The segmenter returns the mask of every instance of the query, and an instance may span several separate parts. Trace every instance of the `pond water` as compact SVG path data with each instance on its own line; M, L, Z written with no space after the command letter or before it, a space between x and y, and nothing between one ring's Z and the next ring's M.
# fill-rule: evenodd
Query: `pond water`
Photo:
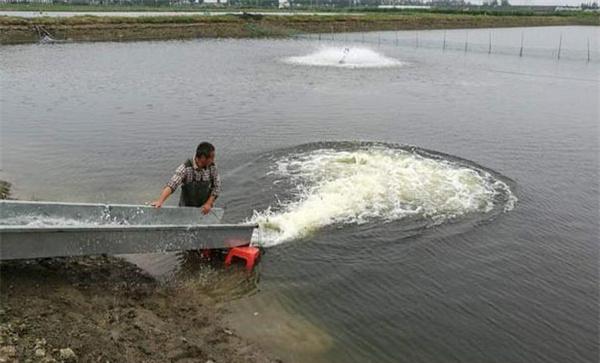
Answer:
M598 27L526 28L468 31L471 50L449 45L461 43L466 31L446 32L447 49L439 48L443 31L420 32L418 48L414 32L334 35L334 40L201 40L158 42L24 45L0 47L2 146L0 178L14 183L14 195L20 199L139 204L155 199L177 166L191 155L199 141L208 140L215 144L224 188L218 204L226 208L226 222L258 221L262 226L256 242L267 246L260 266L258 290L234 303L238 330L290 361L307 362L592 362L598 359L599 111L600 82L598 58L586 59L589 38L592 56L598 52ZM149 269L169 271L174 265L166 256L141 258ZM528 46L545 52L518 54L523 33ZM565 55L559 60L555 53L558 37L562 37ZM498 52L486 52L491 33L498 42Z

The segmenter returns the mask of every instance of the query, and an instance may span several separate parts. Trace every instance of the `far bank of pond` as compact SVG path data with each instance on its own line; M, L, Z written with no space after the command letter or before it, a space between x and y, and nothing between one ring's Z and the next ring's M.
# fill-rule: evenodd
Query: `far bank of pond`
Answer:
M138 17L92 16L23 18L7 16L0 17L0 44L34 43L47 36L60 41L125 41L212 38L245 38L286 37L301 33L314 33L438 29L511 27L530 26L593 25L600 25L600 18L593 14L579 14L571 16L559 15L498 15L419 13L391 14L370 13L372 14L270 16L254 14L205 16L201 15L181 16L148 16Z

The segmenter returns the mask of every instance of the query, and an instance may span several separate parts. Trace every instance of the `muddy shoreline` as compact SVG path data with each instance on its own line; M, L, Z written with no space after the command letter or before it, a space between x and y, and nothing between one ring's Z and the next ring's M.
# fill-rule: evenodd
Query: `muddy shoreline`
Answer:
M64 18L54 18L46 17L29 19L12 17L0 17L0 44L36 43L47 34L57 41L79 42L98 41L129 41L207 38L275 38L288 37L303 33L357 32L366 31L440 29L537 26L580 25L600 25L600 17L592 15L560 16L524 16L415 13L417 14L369 14L321 16L317 15L279 16L226 15L209 17L203 16L162 16L133 18L105 16L101 17L87 16Z
M267 356L259 347L241 338L228 326L223 317L227 314L224 302L232 297L211 295L209 290L219 283L208 279L179 279L177 283L159 282L129 262L117 257L98 256L94 257L61 258L30 261L10 261L0 263L0 362L185 362L279 362L279 359Z

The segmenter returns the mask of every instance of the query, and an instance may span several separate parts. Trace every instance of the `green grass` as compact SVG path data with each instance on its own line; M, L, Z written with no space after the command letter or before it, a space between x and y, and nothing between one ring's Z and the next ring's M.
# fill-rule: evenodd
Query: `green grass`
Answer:
M272 24L294 26L294 24L307 25L317 25L330 24L336 27L345 23L357 22L366 25L377 23L395 22L423 27L430 27L435 28L436 24L444 24L451 22L471 27L483 24L503 26L502 24L518 23L522 26L526 26L529 20L534 25L552 24L561 25L571 24L578 25L600 25L600 17L578 15L566 16L509 16L505 15L501 16L482 14L466 14L422 13L414 12L399 14L377 13L372 13L349 15L329 15L325 16L311 15L297 15L281 17L264 17L258 20L250 19L245 19L237 15L204 16L200 15L127 17L111 16L90 16L25 18L6 16L0 17L0 25L41 25L45 26L58 25L70 26L75 25L102 24L188 24L197 23L210 24L227 23Z
M5 181L1 180L0 181L0 199L7 199L11 196L10 195L11 184Z
M75 41L114 41L162 39L215 38L233 37L239 38L283 37L299 33L318 33L362 31L480 28L575 25L600 25L600 17L577 14L569 16L526 16L452 13L424 12L404 12L400 13L378 12L368 12L361 14L302 15L284 16L266 16L258 18L249 18L238 15L227 15L207 16L197 15L126 17L112 16L86 16L25 18L6 16L0 16L0 43L4 44L37 42L39 38L36 26L42 26L57 38Z
M75 12L79 11L110 12L119 11L121 12L134 11L138 12L143 11L196 11L202 12L207 9L197 6L192 6L188 5L176 6L162 5L152 6L130 5L82 5L60 4L23 3L0 3L0 10L9 11L42 11L46 12L57 11L71 11Z
M218 7L211 5L171 5L159 2L155 5L94 5L23 3L0 3L0 10L7 11L41 11L45 12L60 11L70 11L74 12L81 11L108 12L127 12L131 11L140 12L148 11L153 12L159 11L172 12L201 12L209 11L213 12L226 11L289 12L290 8L281 10L273 7L235 6L224 6ZM543 8L537 9L533 7L495 7L471 6L463 8L448 8L418 9L380 9L376 7L360 7L330 8L324 7L320 8L298 5L293 9L297 11L369 13L386 14L399 14L422 13L475 15L504 16L562 16L569 17L576 16L599 17L599 13L583 12L556 12Z

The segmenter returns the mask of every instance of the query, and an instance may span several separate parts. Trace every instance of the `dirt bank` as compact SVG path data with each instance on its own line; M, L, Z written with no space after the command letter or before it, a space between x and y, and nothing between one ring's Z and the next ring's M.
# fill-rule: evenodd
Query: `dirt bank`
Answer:
M176 283L160 283L140 270L134 265L116 257L87 257L54 259L26 262L4 262L0 264L0 362L53 362L57 361L102 362L275 362L279 360L269 358L257 347L241 339L225 325L223 318L225 312L218 299L203 290L202 282L186 280Z
M6 44L38 42L43 35L48 34L54 39L68 41L126 41L204 38L239 38L286 37L301 33L353 32L361 31L426 29L476 28L487 27L543 26L564 25L600 25L600 17L592 15L560 16L524 16L415 13L405 14L370 14L313 16L309 15L289 16L248 15L244 16L227 15L219 16L161 16L132 18L122 17L100 17L86 16L66 18L41 18L27 19L12 17L0 17L0 44Z

